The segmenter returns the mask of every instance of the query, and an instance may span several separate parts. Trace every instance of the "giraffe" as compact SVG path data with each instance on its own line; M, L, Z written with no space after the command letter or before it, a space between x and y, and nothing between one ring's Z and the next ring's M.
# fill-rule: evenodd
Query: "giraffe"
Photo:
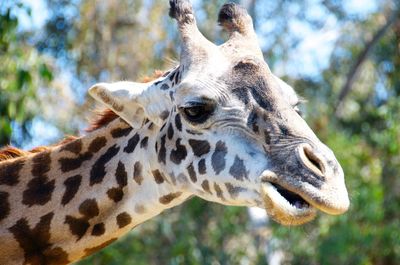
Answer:
M229 34L229 39L219 47L206 39L198 30L190 0L170 0L170 14L177 22L182 44L180 64L154 80L144 83L129 82L99 83L89 88L89 94L110 110L97 127L84 136L72 138L57 145L25 152L10 148L0 153L10 157L0 162L0 264L71 264L105 247L138 225L194 196L226 205L262 207L271 218L284 225L299 225L311 221L319 211L335 215L345 213L349 206L349 200L344 180L343 170L330 149L320 141L298 112L299 99L291 87L271 73L258 45L251 18L243 7L231 3L223 5L219 13L218 22Z

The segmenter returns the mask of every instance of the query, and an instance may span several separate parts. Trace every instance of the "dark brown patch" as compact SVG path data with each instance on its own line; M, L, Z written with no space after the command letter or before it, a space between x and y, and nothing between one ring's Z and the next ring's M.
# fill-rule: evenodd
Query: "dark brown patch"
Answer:
M128 144L125 146L124 151L124 152L128 153L132 153L135 149L140 139L139 135L136 133L130 140L129 138Z
M237 198L237 197L241 191L244 191L245 189L241 187L235 186L230 183L225 183L225 187L226 187L228 192L231 196L233 199Z
M82 177L81 175L76 175L66 179L64 182L65 188L65 192L62 198L62 202L61 200L62 205L66 205L67 204L72 200L79 189L80 185L81 185Z
M33 176L40 177L44 176L50 169L51 163L50 151L47 151L36 154L32 159L32 168L31 172Z
M98 223L94 225L92 229L91 235L96 236L100 236L104 234L105 232L105 227L104 223Z
M85 234L90 226L90 225L87 219L85 218L76 218L72 216L68 215L67 215L65 219L65 223L69 225L69 227L71 234L77 236L77 241L79 241Z
M212 194L212 192L211 192L208 180L204 180L201 185L204 191L210 193L208 194Z
M118 214L116 218L117 222L119 228L122 228L128 225L132 222L132 218L131 217L127 212L123 212L123 213Z
M74 158L61 158L57 161L60 163L62 173L63 172L68 172L79 168L82 166L83 162L87 161L91 159L93 155L89 152L84 152L86 153L80 154Z
M152 173L157 184L160 184L164 182L165 178L165 177L159 170L155 170L153 171L152 172Z
M164 110L160 115L160 117L159 115L160 119L164 120L163 121L167 119L169 115L170 114L168 110Z
M214 182L214 189L217 195L217 197L218 197L222 200L224 201L225 199L223 195L223 192L217 183Z
M185 146L183 145L181 145L181 138L180 138L176 140L176 149L173 149L171 152L170 157L171 161L178 165L179 163L180 165L181 161L185 159L187 155L187 151Z
M66 264L70 262L68 259L68 254L64 250L59 247L52 248L52 244L50 242L50 226L54 213L51 212L41 217L40 220L32 230L30 227L28 221L24 218L19 219L13 226L8 229L13 235L15 239L23 250L25 259L24 264L32 264L36 265L45 264Z
M210 145L208 141L202 140L189 139L189 144L191 147L195 155L199 157L203 155L208 153L210 150Z
M8 162L4 162L0 164L0 185L3 185L14 186L19 183L19 174L21 169L23 168L25 160L23 159L19 159L12 161Z
M174 192L176 193L171 193L163 196L159 198L159 202L162 204L168 204L173 200L179 197L180 195L181 197L182 192Z
M30 207L34 205L43 205L50 201L55 187L55 181L54 179L49 181L47 177L45 176L39 176L41 177L36 177L30 180L27 185L27 189L23 192L23 201L22 199L23 204L27 205Z
M92 186L95 184L101 183L105 176L106 175L105 166L113 157L117 155L120 149L120 146L119 148L116 144L112 146L102 155L99 158L94 164L90 172L90 186Z
M206 174L206 162L204 158L200 160L198 164L198 168L199 174L203 174L202 175Z
M234 161L234 162L229 171L229 172L235 179L243 181L244 179L248 179L248 173L244 164L244 161L241 159L236 155Z
M85 218L90 219L94 217L99 215L99 210L98 205L95 199L87 199L81 203L79 207L79 211Z
M64 172L68 172L79 168L82 166L83 162L90 160L93 156L93 154L97 152L106 145L107 141L105 137L96 137L89 145L88 150L87 152L79 154L76 157L72 158L61 158L57 161L59 162L61 166L61 170Z
M195 170L193 166L193 163L191 163L187 168L189 175L189 176L193 183L197 182L197 178Z
M77 140L71 142L65 145L60 148L60 151L66 151L71 152L75 154L79 154L82 150L82 141L81 139L77 139Z
M124 193L122 189L118 187L118 188L113 187L115 188L110 188L107 192L108 197L116 203L122 200Z
M118 184L121 188L126 186L127 184L127 173L125 169L125 165L120 161L119 160L115 175Z
M161 138L160 148L158 154L158 161L161 163L166 164L166 146L165 148L166 140L166 135L163 135Z
M0 191L0 222L8 216L10 212L10 206L8 198L9 198L9 194L6 192Z
M149 140L148 136L147 136L143 138L140 143L140 147L143 148L147 148L148 144L148 138Z
M175 117L175 122L176 128L180 131L182 131L182 125L181 118L179 114L178 113Z
M103 136L99 137L96 137L90 144L88 148L88 152L94 154L92 153L97 153L102 148L105 146L106 146L107 141L105 137Z
M97 246L92 248L88 248L84 250L85 252L85 256L83 257L86 257L93 254L93 253L97 252L102 249L106 247L116 241L119 238L114 238L112 239L111 239Z
M118 138L123 137L129 135L129 134L132 130L134 128L130 127L125 127L127 128L116 128L111 130L111 134L113 138Z
M173 138L174 132L173 127L171 122L168 127L167 135L169 140L171 140Z
M222 141L218 141L215 148L214 152L211 159L212 166L214 170L217 175L223 170L224 170L226 162L225 161L225 157L227 153L227 148L224 142Z
M65 265L70 263L67 252L60 247L54 247L56 248L48 249L44 250L43 254L46 258L46 259L43 263L39 263L37 264L56 265Z
M136 162L135 162L134 166L134 170L133 177L137 184L141 185L141 184L143 180L142 172L143 168L141 163L138 161Z

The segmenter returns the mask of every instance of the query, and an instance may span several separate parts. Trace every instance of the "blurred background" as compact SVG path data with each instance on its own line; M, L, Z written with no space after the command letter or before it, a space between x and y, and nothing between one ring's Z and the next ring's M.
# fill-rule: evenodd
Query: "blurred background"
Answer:
M262 211L222 206L195 199L167 212L140 226L114 244L79 264L276 264L379 264L383 265L400 264L400 4L395 0L243 0L238 2L247 7L255 22L255 26L265 58L273 72L295 88L299 94L307 100L302 108L307 121L321 139L333 149L345 172L347 185L351 198L351 207L348 213L339 217L321 215L314 221L302 227L282 227L266 219ZM94 108L94 102L86 96L87 88L99 81L138 80L158 69L168 69L179 56L179 42L175 22L168 17L168 1L160 0L0 0L0 146L11 144L25 149L53 143L65 135L82 133ZM219 7L226 1L218 0L203 1L192 0L200 29L211 40L220 44L226 39L216 22Z

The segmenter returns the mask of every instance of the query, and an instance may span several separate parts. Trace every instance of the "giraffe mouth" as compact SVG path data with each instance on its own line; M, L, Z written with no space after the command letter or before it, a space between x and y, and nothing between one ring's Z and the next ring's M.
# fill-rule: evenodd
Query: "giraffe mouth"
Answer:
M279 184L267 181L263 181L261 189L264 203L267 212L270 217L279 223L285 225L300 225L308 222L314 219L316 215L316 209L300 195L281 186Z

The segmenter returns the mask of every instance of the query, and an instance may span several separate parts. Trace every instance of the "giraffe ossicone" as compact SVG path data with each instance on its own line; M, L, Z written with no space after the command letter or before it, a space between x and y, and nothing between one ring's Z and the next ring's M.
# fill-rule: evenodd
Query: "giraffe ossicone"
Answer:
M145 83L126 82L100 83L90 88L89 93L119 117L82 137L32 153L21 153L19 157L0 161L0 238L5 243L0 250L0 264L66 264L74 262L103 248L136 226L195 195L207 200L227 205L264 207L271 218L285 225L298 225L312 220L318 210L330 214L342 214L349 208L349 202L343 172L332 151L319 140L297 111L299 99L291 87L272 74L264 60L253 27L251 18L243 8L234 4L225 4L220 10L218 22L229 34L229 39L219 47L208 41L198 30L193 10L188 0L170 0L170 15L177 21L182 43L180 64L155 80Z

